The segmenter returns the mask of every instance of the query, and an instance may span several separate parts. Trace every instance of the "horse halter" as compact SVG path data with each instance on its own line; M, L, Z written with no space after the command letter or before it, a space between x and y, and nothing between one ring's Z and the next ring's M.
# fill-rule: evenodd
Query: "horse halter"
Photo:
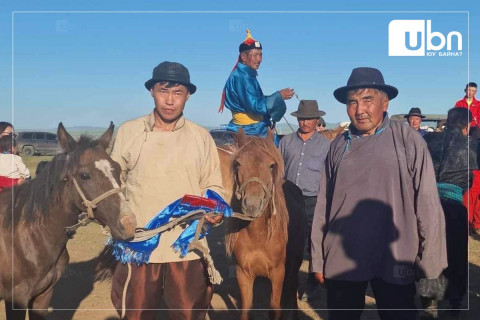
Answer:
M114 194L123 192L124 188L114 188L104 193L92 200L88 200L82 191L78 183L74 177L71 177L76 190L82 199L82 203L86 208L88 212L82 212L79 216L79 222L73 226L65 227L66 233L72 233L81 226L86 226L92 221L96 219L93 212L99 202Z
M252 177L248 179L238 188L238 182L235 174L235 183L237 186L235 193L238 200L239 200L243 197L243 193L249 183L254 182L259 183L262 188L264 192L265 196L262 200L262 206L260 210L263 213L271 198L272 198L274 186L273 180L270 188L268 188L262 180L256 177ZM256 218L246 214L242 213L239 214L235 214L232 216L244 220L248 220L250 221Z

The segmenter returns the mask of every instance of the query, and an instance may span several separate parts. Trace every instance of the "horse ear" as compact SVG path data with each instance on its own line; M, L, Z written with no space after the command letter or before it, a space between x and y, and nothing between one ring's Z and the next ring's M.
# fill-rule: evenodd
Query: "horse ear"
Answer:
M237 134L235 136L235 141L238 146L238 147L242 147L245 143L246 137L246 135L243 129L243 128L240 127L238 130Z
M114 125L112 121L111 120L110 125L106 132L102 134L102 135L99 139L99 145L103 147L106 150L108 148L113 135L115 125L114 127Z
M59 142L63 150L67 152L67 153L72 151L75 147L76 146L76 142L73 138L66 130L61 121L58 126L57 134Z
M274 142L274 134L273 130L269 128L267 132L267 140L271 140L270 141Z

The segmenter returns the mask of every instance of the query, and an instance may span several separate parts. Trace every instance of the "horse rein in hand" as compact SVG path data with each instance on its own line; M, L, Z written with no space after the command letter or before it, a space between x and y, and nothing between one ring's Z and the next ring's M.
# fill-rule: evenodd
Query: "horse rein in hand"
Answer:
M114 194L123 192L124 188L114 188L104 193L92 200L88 200L82 191L78 183L74 177L71 177L76 190L82 199L82 204L86 207L87 211L80 214L78 218L78 223L72 226L65 227L65 230L69 235L76 231L79 227L88 225L92 221L96 220L93 211L98 203L108 197Z

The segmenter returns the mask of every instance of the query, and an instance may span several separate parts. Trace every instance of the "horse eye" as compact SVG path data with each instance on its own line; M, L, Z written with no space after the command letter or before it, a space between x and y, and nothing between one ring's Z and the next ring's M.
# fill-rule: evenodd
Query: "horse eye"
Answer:
M271 164L269 167L270 170L273 170L275 166L275 164Z
M91 178L89 174L85 173L81 173L80 176L81 179L84 180L89 180Z
M240 165L240 163L239 162L235 160L233 164L233 165L235 169L239 167Z

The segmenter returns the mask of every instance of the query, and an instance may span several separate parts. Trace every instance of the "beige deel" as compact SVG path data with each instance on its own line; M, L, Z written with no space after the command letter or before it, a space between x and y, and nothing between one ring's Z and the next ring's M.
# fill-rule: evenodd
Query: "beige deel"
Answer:
M208 131L200 126L182 117L178 121L173 131L152 131L154 122L153 113L124 123L119 128L111 155L114 160L120 164L126 188L126 196L130 207L137 217L137 226L142 227L167 206L184 195L189 194L199 196L203 196L206 190L210 189L223 196L224 191L222 181L219 158L215 144ZM192 252L183 258L170 247L184 229L178 226L172 230L162 233L159 244L150 257L149 263L163 263L199 259L198 255ZM208 244L203 239L205 247Z

